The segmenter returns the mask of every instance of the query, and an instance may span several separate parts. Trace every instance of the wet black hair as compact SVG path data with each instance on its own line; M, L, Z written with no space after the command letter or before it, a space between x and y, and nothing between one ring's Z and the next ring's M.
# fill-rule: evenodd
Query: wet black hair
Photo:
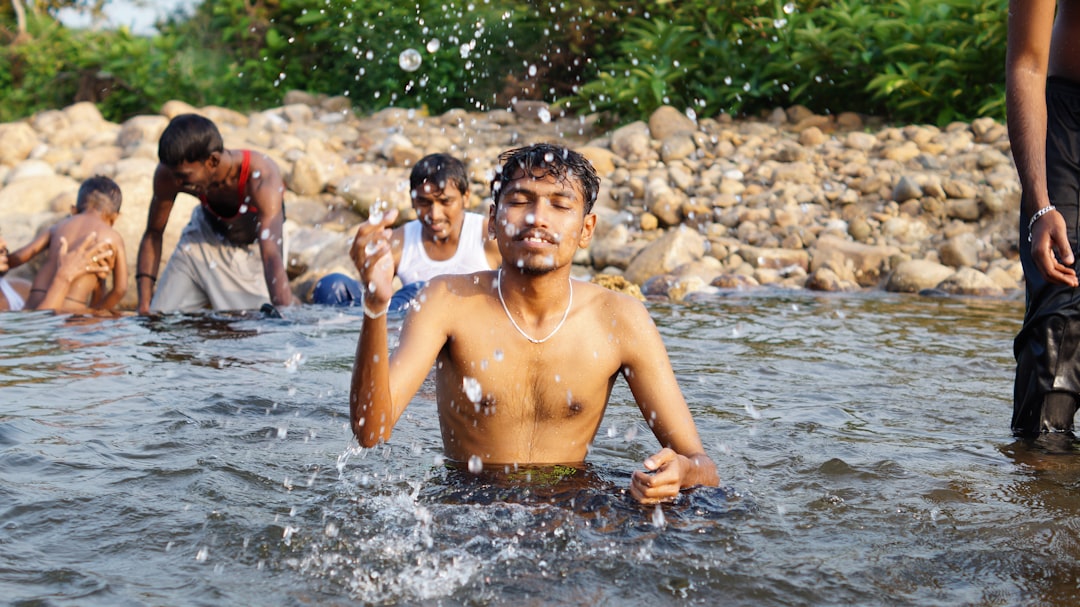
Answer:
M95 175L83 181L78 191L76 203L76 212L81 213L88 209L94 209L103 212L119 213L122 200L122 193L117 183L107 176Z
M502 165L491 181L491 191L495 206L499 202L504 185L519 178L522 174L537 177L551 176L560 181L569 180L576 180L584 195L584 212L589 215L596 200L599 189L600 179L591 163L581 154L563 146L541 143L506 151L498 157Z
M437 153L428 155L416 163L410 173L410 187L413 192L417 192L425 181L438 186L444 190L448 184L452 184L463 194L469 193L467 169L462 161L447 154Z
M196 162L205 161L215 152L220 152L224 150L223 140L219 131L214 123L205 117L195 114L181 114L172 119L159 140L158 153L160 162L167 167L176 167L185 162Z

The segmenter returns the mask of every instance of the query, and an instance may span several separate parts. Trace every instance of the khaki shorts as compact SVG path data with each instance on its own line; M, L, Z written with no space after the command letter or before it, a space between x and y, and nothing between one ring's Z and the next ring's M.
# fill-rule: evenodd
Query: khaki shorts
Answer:
M196 207L164 271L159 278L150 307L152 311L169 312L189 312L208 308L216 310L253 310L270 301L260 251L258 245L237 246L230 243L212 228L201 207Z

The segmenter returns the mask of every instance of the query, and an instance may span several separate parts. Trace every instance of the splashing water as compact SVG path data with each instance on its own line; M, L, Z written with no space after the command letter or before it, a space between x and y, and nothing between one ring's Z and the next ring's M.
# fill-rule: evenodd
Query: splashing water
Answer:
M467 376L463 378L463 388L470 401L474 403L479 403L482 398L482 388L478 380Z
M474 474L479 474L483 469L483 463L480 457L476 455L469 456L468 465L468 471Z
M287 372L291 373L295 373L300 365L304 362L305 358L303 354L299 352L293 352L284 363Z
M666 526L666 521L661 505L657 504L654 509L651 518L652 525L660 530Z
M399 68L407 72L414 72L422 65L422 58L419 52L414 49L410 48L401 52L398 59Z
M380 224L384 218L386 210L386 205L377 201L369 208L369 213L368 220L370 224Z
M750 403L746 403L745 408L746 412L750 418L757 420L761 419L761 413Z

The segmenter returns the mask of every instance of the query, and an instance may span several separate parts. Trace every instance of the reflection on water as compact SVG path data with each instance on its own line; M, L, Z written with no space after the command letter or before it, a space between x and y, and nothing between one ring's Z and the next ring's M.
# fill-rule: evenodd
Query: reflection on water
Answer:
M1021 302L793 293L764 296L724 295L681 305L651 305L707 447L719 466L723 488L690 491L660 508L636 505L626 494L629 475L656 446L624 383L618 383L585 468L490 470L478 477L443 462L431 382L425 383L386 446L357 448L348 430L347 391L359 317L328 309L297 308L283 320L224 314L111 319L73 319L41 313L0 315L0 438L4 475L0 488L0 588L13 604L474 605L497 604L700 605L1075 605L1080 594L1080 458L1072 441L1015 441L1009 433L1012 375L1011 341L1022 315Z

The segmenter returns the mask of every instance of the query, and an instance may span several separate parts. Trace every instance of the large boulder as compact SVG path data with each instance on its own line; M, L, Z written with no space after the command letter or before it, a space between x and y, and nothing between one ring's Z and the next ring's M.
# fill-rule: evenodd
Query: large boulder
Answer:
M705 238L696 231L684 226L680 226L669 231L663 236L652 242L636 255L624 272L624 276L633 283L642 285L651 277L670 272L684 263L700 260L705 255Z

